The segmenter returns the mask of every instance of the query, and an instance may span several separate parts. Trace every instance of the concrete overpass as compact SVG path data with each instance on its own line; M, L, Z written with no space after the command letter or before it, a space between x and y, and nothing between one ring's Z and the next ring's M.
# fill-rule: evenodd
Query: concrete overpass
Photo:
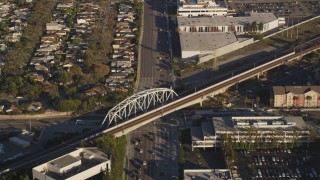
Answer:
M260 75L265 72L276 67L300 58L305 55L316 50L320 49L320 43L313 46L297 53L293 52L281 57L261 65L242 73L206 88L182 98L153 110L115 126L107 129L100 133L109 133L119 136L124 135L142 126L170 113L198 103L202 104L202 102L208 98L224 92L230 87L236 84L246 80Z

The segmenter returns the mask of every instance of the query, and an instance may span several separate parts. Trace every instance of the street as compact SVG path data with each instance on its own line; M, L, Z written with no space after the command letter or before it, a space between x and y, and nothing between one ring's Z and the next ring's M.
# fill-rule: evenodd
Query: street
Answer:
M173 80L173 76L171 64L171 46L169 37L168 26L168 18L166 14L166 6L163 1L157 0L152 0L144 3L144 13L143 32L143 36L141 44L141 49L140 70L140 77L138 77L138 86L137 91L140 91L146 89L158 87L170 87Z
M161 123L159 120L154 123L150 123L144 126L129 134L128 138L130 141L128 145L128 154L127 156L129 160L128 169L127 168L128 179L145 179L143 180L152 179L173 179L178 176L178 161L177 159L179 150L178 133L178 126L173 124Z

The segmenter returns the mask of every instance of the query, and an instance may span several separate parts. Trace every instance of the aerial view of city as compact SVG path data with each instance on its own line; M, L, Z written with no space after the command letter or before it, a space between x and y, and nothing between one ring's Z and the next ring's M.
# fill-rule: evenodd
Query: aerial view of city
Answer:
M320 0L0 0L0 180L203 180L320 180Z

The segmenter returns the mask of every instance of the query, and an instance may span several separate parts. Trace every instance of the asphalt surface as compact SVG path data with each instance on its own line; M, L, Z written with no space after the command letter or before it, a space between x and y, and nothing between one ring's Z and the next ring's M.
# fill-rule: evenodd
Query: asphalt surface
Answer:
M154 123L150 123L144 126L129 134L130 143L128 145L128 153L127 153L129 161L128 167L126 171L129 180L134 179L141 179L145 180L152 179L175 179L175 177L178 177L178 164L177 157L179 149L178 138L178 126L164 123L158 121Z
M171 87L172 78L172 73L170 53L171 45L169 45L168 21L166 11L166 6L164 1L158 0L149 0L144 3L144 12L143 31L143 35L140 50L141 54L140 65L140 77L138 77L138 84L137 91L158 87Z

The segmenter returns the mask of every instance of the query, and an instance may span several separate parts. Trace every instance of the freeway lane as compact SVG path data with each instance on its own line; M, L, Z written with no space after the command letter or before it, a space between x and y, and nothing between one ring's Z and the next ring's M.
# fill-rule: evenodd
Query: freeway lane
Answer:
M144 8L143 35L141 43L140 52L141 55L139 60L140 72L137 77L138 81L137 82L138 84L137 91L139 91L150 88L156 87L161 85L159 82L166 84L172 80L171 74L172 76L171 70L170 59L168 58L169 50L170 46L168 45L169 41L169 37L167 31L168 30L167 23L167 19L165 13L165 1L157 0L149 0L144 3Z

